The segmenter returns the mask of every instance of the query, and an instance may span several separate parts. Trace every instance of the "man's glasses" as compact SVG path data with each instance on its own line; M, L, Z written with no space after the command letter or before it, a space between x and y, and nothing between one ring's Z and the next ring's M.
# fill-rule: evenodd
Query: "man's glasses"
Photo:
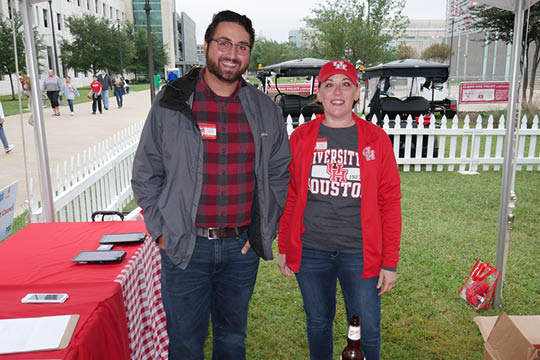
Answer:
M235 44L229 40L225 39L212 39L213 42L214 40L217 44L218 50L222 52L228 52L232 50L233 46L235 46L238 54L241 55L247 55L249 54L251 49L250 45L243 43L237 43Z

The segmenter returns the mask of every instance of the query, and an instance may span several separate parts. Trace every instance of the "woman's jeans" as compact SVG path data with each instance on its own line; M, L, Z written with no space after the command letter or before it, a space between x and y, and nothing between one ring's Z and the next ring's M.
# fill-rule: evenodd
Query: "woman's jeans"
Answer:
M121 87L115 87L114 90L114 95L115 95L118 107L121 107L123 104L123 88Z
M366 279L361 278L363 267L363 255L359 253L344 253L323 251L311 248L303 247L302 260L300 269L296 276L302 295L306 314L308 343L310 352L310 360L331 360L333 352L333 324L336 308L336 292L337 280L339 280L345 302L348 320L354 315L359 315L361 320L361 343L367 360L379 359L380 349L380 306L381 302L377 287L378 277ZM346 343L344 342L336 345L345 347Z
M186 269L182 270L173 264L164 250L160 250L162 265L162 297L165 310L169 340L169 360L204 360L203 345L208 334L209 320L210 316L212 321L213 352L212 360L242 360L246 358L244 341L246 337L247 327L248 306L254 287L259 265L259 257L252 248L244 255L240 252L247 239L247 230L240 236L213 240L197 236L194 252Z
M4 148L4 149L8 149L9 145L8 140L7 140L3 126L3 124L0 124L0 141L1 141Z
M67 99L69 107L71 112L74 112L73 99Z

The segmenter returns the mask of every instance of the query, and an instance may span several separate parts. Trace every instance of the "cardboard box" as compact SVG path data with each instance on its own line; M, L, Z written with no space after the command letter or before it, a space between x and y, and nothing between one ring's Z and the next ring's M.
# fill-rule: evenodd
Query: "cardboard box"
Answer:
M534 316L508 316L505 312L501 312L498 317L475 317L474 320L478 326L485 341L484 348L484 360L540 360L540 315Z

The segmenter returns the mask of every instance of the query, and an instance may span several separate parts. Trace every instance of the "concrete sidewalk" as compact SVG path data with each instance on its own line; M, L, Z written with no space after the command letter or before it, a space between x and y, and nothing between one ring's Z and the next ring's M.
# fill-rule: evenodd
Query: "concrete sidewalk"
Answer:
M108 111L103 110L103 114L91 115L91 102L75 105L75 115L71 117L68 106L60 106L61 116L52 116L52 111L50 107L43 109L45 130L52 181L54 181L57 164L63 165L66 160L70 163L72 157L87 150L132 124L145 120L150 107L150 92L146 91L132 92L124 96L124 106L118 110L115 97L110 98ZM4 124L5 133L9 143L15 146L14 150L8 155L0 148L0 166L1 170L0 183L0 190L19 179L19 185L15 212L16 216L25 211L24 203L27 198L27 190L25 173L23 139L20 115L8 116ZM29 177L33 178L39 193L39 179L35 141L34 128L28 124L29 113L25 113L22 120L26 145L26 149Z

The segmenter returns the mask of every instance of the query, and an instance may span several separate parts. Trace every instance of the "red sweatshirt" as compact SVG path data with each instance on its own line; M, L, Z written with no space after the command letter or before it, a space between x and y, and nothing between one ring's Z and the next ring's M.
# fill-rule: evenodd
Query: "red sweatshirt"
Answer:
M353 114L358 134L360 162L361 194L361 220L363 240L364 269L362 278L378 277L382 266L389 268L398 268L401 231L401 197L399 173L390 140L385 131ZM278 242L279 253L286 255L287 266L296 273L301 268L302 244L301 236L304 231L303 219L308 193L308 183L315 146L320 126L325 116L321 116L300 126L291 134L290 141L292 159L289 168L291 176L285 210L281 218Z

